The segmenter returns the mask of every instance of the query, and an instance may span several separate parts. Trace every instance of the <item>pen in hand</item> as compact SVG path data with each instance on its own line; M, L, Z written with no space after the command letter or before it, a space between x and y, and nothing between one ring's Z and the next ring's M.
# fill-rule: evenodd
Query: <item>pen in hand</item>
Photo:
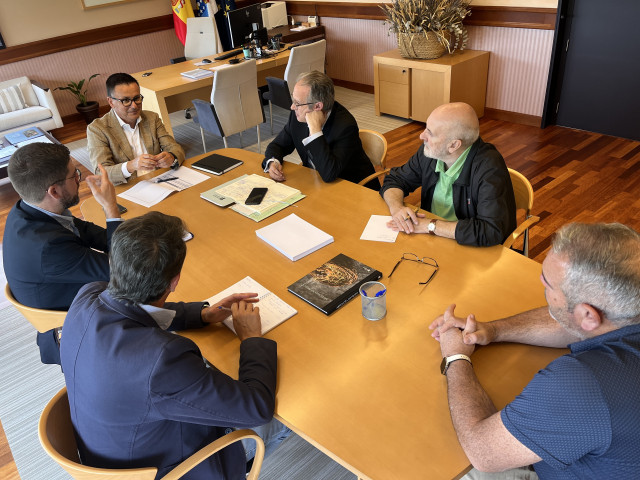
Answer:
M232 311L231 310L231 309L227 307L221 306L217 306L218 310Z
M174 180L178 180L178 177L169 177L167 178L159 179L154 183L159 183L166 182Z

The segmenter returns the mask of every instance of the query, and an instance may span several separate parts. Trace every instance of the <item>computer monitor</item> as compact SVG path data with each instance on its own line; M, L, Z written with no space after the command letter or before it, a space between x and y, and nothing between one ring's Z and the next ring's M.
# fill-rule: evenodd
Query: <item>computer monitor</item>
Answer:
M232 48L239 48L249 41L249 36L251 32L263 28L262 9L261 4L255 4L247 7L237 9L227 12L227 17L231 38Z

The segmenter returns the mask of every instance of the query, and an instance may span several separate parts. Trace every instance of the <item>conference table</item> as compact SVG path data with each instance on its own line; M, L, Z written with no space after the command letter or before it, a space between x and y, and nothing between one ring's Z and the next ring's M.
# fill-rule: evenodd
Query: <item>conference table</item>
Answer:
M229 59L215 61L214 57L218 54L205 57L213 62L199 67L193 65L203 60L201 58L164 66L142 72L132 74L140 84L140 91L144 98L144 109L157 113L161 118L169 134L173 136L173 130L170 119L169 114L176 111L184 110L193 106L191 100L196 99L210 100L213 81L213 76L197 79L192 79L182 76L181 73L199 68L208 69L224 68L229 65L229 60L233 58L243 59L243 55L241 51L239 54ZM285 69L291 52L285 48L272 57L257 59L257 86L266 85L266 77L271 76L283 78Z
M249 275L299 312L265 335L278 343L278 380L276 417L313 445L363 479L388 480L459 478L471 467L458 442L449 417L445 377L440 374L441 353L427 326L453 302L460 317L474 312L479 321L487 321L545 305L540 277L541 265L501 246L486 248L459 246L455 241L428 235L399 235L395 243L365 241L359 239L371 215L388 215L387 207L377 192L343 180L325 184L314 170L287 163L285 167L286 183L302 191L306 198L258 223L229 209L220 208L198 197L200 193L243 174L260 173L261 155L238 149L223 149L215 152L245 161L242 166L170 196L151 209L181 217L195 238L187 243L187 255L178 287L168 300L176 301L202 301ZM356 297L328 317L287 291L287 286L341 252L381 271L387 290L387 316L378 322L363 319L360 300ZM499 409L513 399L538 370L565 351L514 344L497 344L478 348L473 357L475 373ZM257 237L254 231L293 213L333 236L335 241L294 263ZM237 379L240 340L223 325L211 325L202 329L179 332L197 343L204 356L222 371ZM414 262L402 262L391 279L386 278L405 251L437 259L441 269L427 286L418 285L432 274L429 266ZM104 225L104 213L92 197L81 206L87 220ZM118 200L129 209L124 218L145 214L149 209L125 200ZM126 190L131 185L120 185L116 191Z

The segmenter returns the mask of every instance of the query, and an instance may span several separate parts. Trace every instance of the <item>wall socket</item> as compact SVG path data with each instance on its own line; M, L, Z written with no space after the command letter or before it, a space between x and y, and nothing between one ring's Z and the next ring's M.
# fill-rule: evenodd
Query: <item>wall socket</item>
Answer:
M318 23L318 17L316 16L308 16L308 22L311 27L315 27Z

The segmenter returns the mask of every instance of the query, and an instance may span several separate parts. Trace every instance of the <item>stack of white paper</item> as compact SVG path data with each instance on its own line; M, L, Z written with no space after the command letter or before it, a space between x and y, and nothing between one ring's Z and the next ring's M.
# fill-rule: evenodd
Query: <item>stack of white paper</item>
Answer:
M263 228L256 230L257 236L279 251L292 261L296 261L301 258L333 242L335 238L300 218L295 214L291 214L283 219L273 223Z

